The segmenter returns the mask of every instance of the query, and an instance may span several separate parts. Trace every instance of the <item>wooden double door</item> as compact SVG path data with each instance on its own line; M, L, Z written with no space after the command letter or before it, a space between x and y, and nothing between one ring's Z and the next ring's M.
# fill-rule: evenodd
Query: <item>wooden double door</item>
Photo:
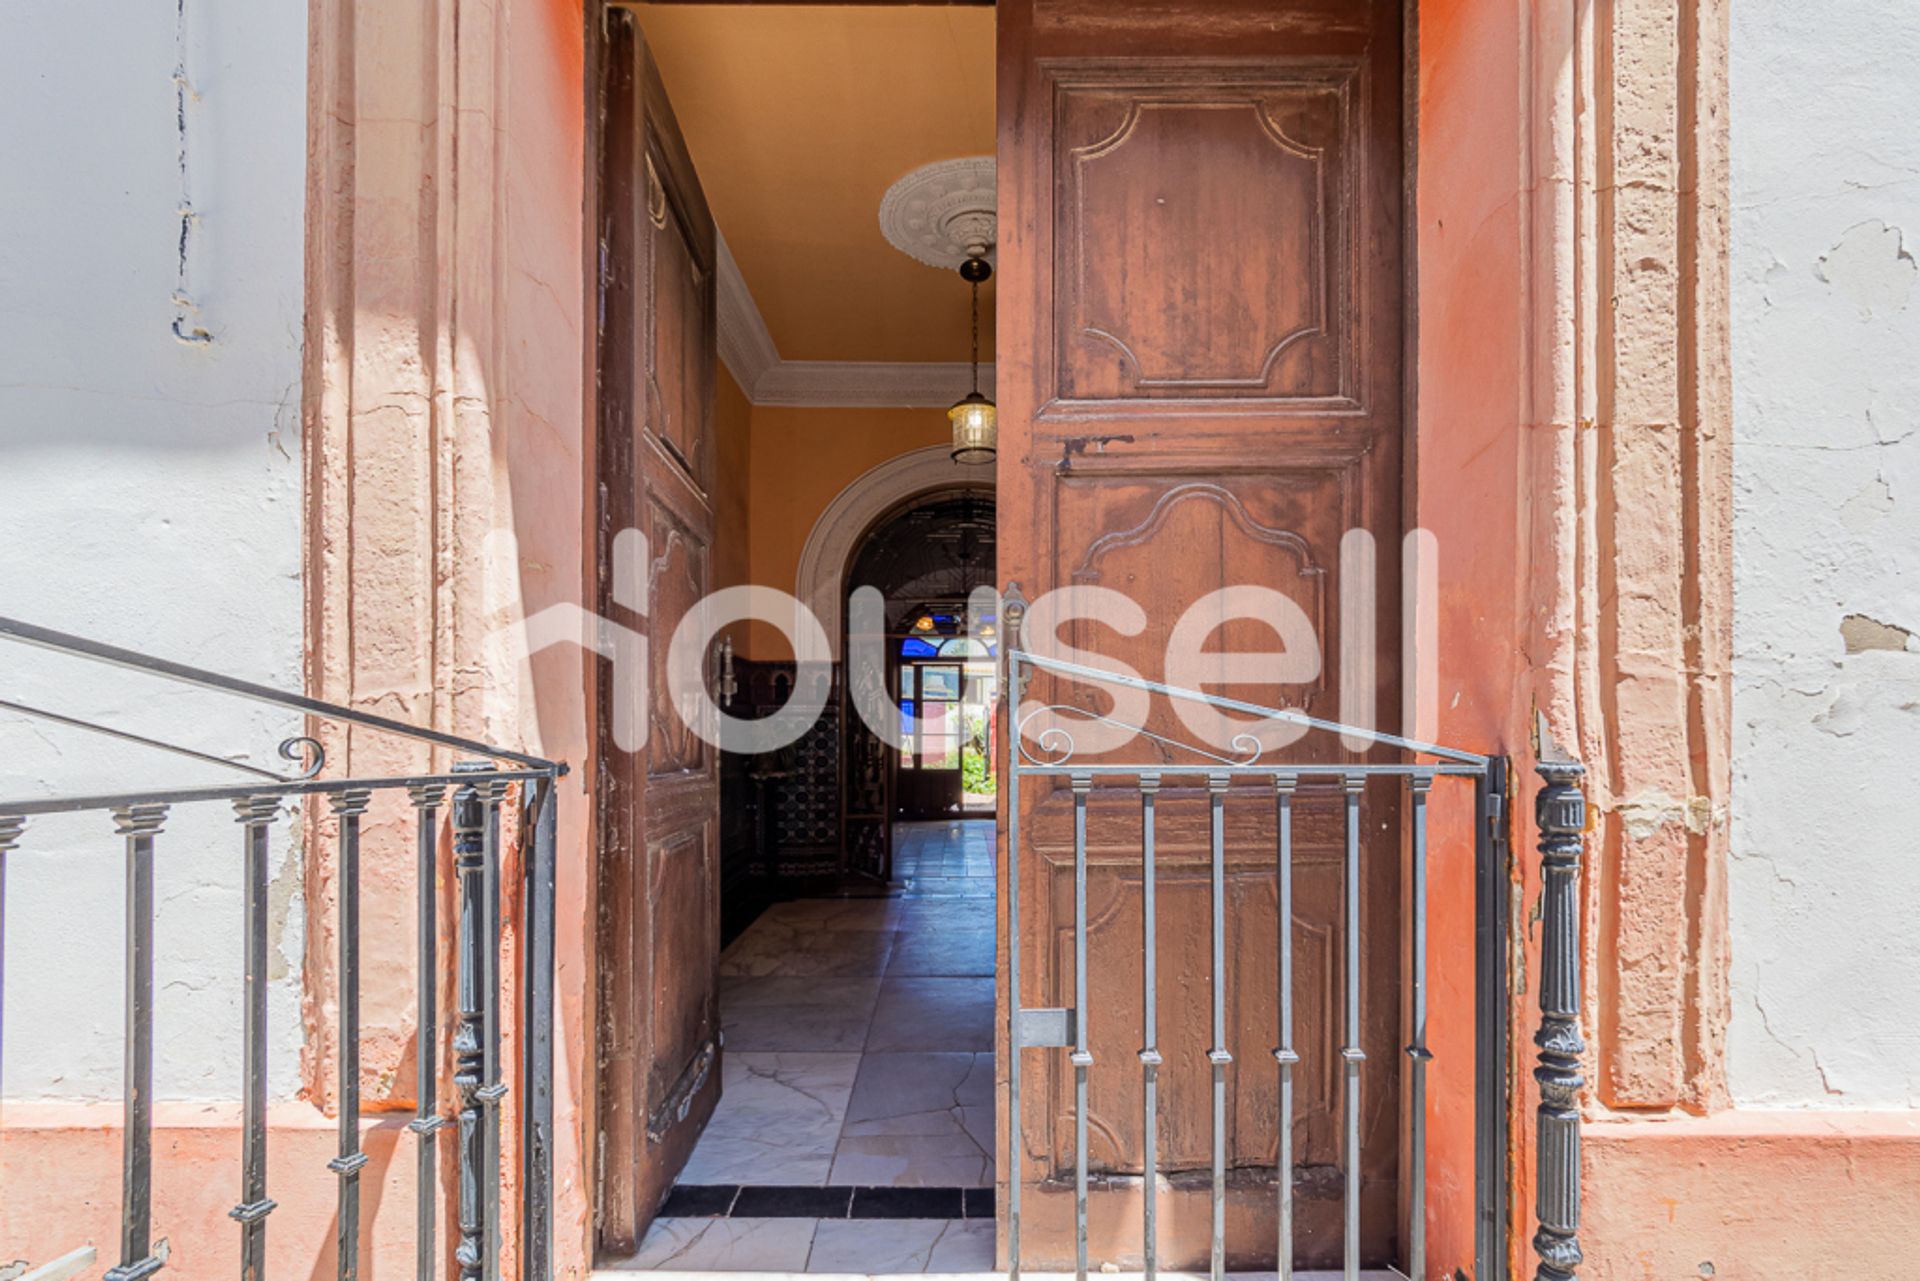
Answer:
M1217 589L1250 586L1285 595L1312 627L1320 659L1311 676L1284 686L1214 684L1210 691L1336 718L1370 706L1375 727L1395 728L1404 429L1402 14L1394 0L1005 0L999 6L998 580L1031 598L1074 584L1118 590L1138 603L1137 627L1070 621L1060 641L1159 678L1176 621ZM597 896L599 906L598 1245L609 1255L631 1250L690 1151L718 1092L718 791L714 751L682 728L666 698L665 638L707 587L713 534L714 225L632 16L609 8L597 53L603 90L594 204L598 237L598 607L614 621L653 638L649 704L627 709L601 663ZM1205 799L1172 787L1160 798L1162 1051L1162 1265L1188 1268L1205 1260L1208 1143ZM1275 1125L1276 918L1270 807L1234 806L1228 831L1231 1045L1229 1262L1272 1262ZM1297 804L1295 909L1300 1261L1337 1259L1341 913L1339 798L1306 791ZM1096 789L1087 901L1098 1024L1091 1101L1094 1166L1120 1177L1140 1171L1137 800L1118 789ZM1370 1265L1398 1254L1400 852L1393 798L1375 791L1365 803L1360 1045L1370 1063L1363 1098L1363 1254ZM1033 1268L1071 1267L1071 1087L1058 1052L1030 1051L1017 1151L1000 1153L1000 1176L1027 1186L1022 1262ZM1072 1006L1071 801L1063 789L1023 791L1023 1006ZM1095 1257L1138 1262L1140 1201L1123 1177L1094 1201ZM1273 630L1223 608L1207 648L1273 651ZM618 585L622 529L646 532L646 613ZM1028 696L1105 707L1089 687L1039 681ZM1305 739L1293 759L1350 759L1340 740ZM650 725L644 749L625 751L612 731L639 716ZM1343 543L1371 547L1372 580L1341 555Z
M1135 603L1135 616L1062 623L1056 640L1101 662L1165 680L1177 622L1197 608L1205 652L1300 652L1221 589L1279 592L1312 629L1318 664L1272 662L1283 686L1217 679L1206 692L1393 729L1399 708L1396 661L1404 424L1402 14L1391 0L1005 0L999 5L998 490L1000 578L1034 601L1059 588L1110 589ZM1141 1245L1142 1035L1140 800L1131 780L1095 781L1088 806L1089 1100L1092 1259L1138 1267ZM1158 794L1158 936L1160 1264L1206 1267L1212 1149L1208 809L1202 778ZM1272 1267L1276 1235L1278 928L1272 791L1226 802L1228 1266ZM1296 800L1293 1018L1299 1054L1294 1135L1298 1263L1340 1262L1343 832L1340 793L1307 786ZM1362 825L1360 994L1363 1263L1396 1261L1400 1154L1400 841L1391 789L1368 789ZM1073 798L1065 778L1021 786L1021 1006L1073 1007ZM1074 1080L1065 1050L1024 1050L1020 1141L1002 1175L1023 1180L1022 1263L1035 1270L1073 1267ZM1037 676L1027 699L1106 712L1109 700L1089 684ZM1311 734L1279 754L1294 761L1354 759L1339 737ZM1175 739L1195 736L1161 704L1148 726Z
M667 669L669 638L710 589L714 533L715 227L657 71L631 13L611 7L601 16L599 153L594 200L597 250L596 608L627 637L645 638L644 684L631 679L640 652L614 653L598 664L596 761L598 1013L596 1246L612 1256L631 1252L688 1156L719 1095L719 775L717 750L691 729L698 714L674 694Z

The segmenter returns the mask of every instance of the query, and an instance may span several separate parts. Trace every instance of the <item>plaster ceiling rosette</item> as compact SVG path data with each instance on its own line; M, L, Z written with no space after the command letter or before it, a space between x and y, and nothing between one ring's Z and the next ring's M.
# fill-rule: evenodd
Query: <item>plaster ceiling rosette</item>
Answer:
M969 257L978 256L993 260L996 231L996 167L993 155L938 161L908 173L889 188L880 205L879 220L882 233L893 246L922 263L939 269L956 270Z

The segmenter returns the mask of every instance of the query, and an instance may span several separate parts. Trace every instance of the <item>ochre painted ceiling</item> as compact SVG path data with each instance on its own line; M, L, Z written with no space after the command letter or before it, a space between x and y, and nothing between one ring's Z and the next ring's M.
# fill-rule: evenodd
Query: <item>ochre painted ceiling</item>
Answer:
M878 227L878 207L887 188L905 173L931 161L994 152L994 10L987 6L648 4L638 12L717 222L785 360L965 361L968 350L967 286L956 274L925 266L890 246ZM982 358L992 352L991 284L982 291Z

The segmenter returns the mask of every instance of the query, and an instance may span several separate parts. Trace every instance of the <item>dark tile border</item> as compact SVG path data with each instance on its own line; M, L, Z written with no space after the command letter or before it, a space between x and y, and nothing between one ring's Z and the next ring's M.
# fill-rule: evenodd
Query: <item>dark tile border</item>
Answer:
M995 1214L995 1190L990 1187L906 1187L771 1185L715 1185L675 1184L659 1211L661 1217L811 1218L834 1219L992 1219Z
M694 1185L678 1184L672 1188L659 1210L660 1217L725 1217L729 1212L740 1190L738 1185Z
M747 1185L740 1188L728 1217L779 1218L846 1218L854 1189L844 1186L817 1187L785 1185L757 1186Z
M954 1219L962 1217L964 1210L963 1188L955 1187L863 1187L855 1189L849 1217L859 1219Z

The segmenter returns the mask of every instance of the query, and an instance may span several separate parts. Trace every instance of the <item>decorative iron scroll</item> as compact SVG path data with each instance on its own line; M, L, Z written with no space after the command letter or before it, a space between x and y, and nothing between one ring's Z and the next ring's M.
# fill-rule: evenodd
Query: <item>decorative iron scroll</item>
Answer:
M1069 764L1077 753L1077 744L1070 730L1058 724L1047 725L1036 734L1029 734L1029 726L1036 718L1049 713L1075 716L1087 722L1113 726L1175 750L1187 752L1206 762L1238 767L1256 765L1266 749L1254 734L1244 732L1235 735L1231 741L1233 756L1223 755L1204 747L1160 734L1145 727L1069 704L1054 703L1029 706L1018 716L1016 741L1022 759L1029 764L1055 766ZM1029 747L1030 737L1038 752Z
M1035 736L1040 756L1026 748L1028 724L1043 713L1067 713L1090 723L1108 724L1202 758L1203 769L1215 766L1237 769L1279 765L1261 760L1272 749L1260 740L1256 725L1233 736L1228 755L1150 731L1140 726L1069 704L1055 703L1024 707L1019 701L1033 672L1044 672L1082 682L1132 689L1223 712L1240 713L1301 730L1337 733L1345 740L1355 740L1476 768L1485 767L1489 757L1359 726L1319 718L1294 709L1270 707L1021 650L1010 644L1005 652L1010 696L1018 711L1015 718L1018 765L1056 770L1080 764L1072 760L1077 748L1071 730L1051 724ZM1015 637L1020 619L1013 604L1003 606Z

